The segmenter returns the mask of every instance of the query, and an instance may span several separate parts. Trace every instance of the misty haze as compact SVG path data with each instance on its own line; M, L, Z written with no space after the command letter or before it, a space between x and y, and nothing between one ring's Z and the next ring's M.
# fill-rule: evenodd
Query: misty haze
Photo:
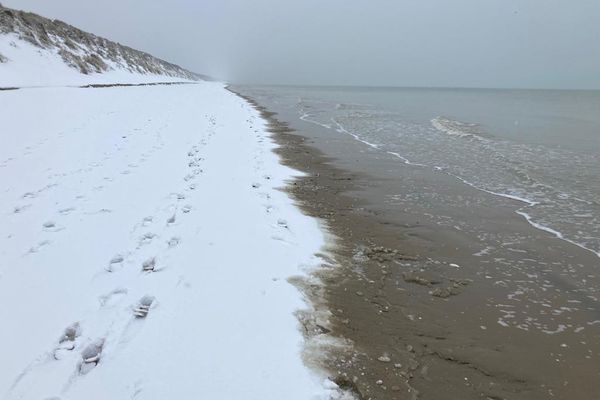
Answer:
M482 400L595 399L600 391L600 129L600 4L596 1L523 0L327 1L109 1L102 2L2 0L0 19L0 317L7 328L0 332L0 399L164 399L363 400L367 399Z

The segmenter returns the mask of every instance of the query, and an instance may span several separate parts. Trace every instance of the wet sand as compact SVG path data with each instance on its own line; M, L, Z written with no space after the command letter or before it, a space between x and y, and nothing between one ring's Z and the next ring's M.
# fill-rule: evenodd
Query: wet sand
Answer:
M353 344L350 349L330 351L322 361L332 379L364 399L594 399L600 395L600 310L597 306L600 284L598 256L536 229L514 212L523 204L475 190L442 173L402 164L397 159L336 132L307 124L274 103L259 104L247 96L269 122L284 164L307 173L287 187L306 214L322 219L335 239L331 251L335 266L317 274L325 286L305 288L313 303L330 311L329 325L315 330L316 334L341 338ZM243 95L245 88L232 88Z

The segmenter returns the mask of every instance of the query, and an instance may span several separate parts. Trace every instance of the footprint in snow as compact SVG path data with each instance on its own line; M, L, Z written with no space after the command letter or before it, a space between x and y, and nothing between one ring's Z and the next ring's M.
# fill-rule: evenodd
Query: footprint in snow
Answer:
M186 198L185 194L181 193L171 193L170 196L172 198L174 198L180 201L185 199ZM172 208L175 206L173 205L169 206Z
M173 248L178 246L180 244L181 240L179 237L172 237L167 243L169 248Z
M137 382L136 381L133 388L133 392L130 397L131 397L132 400L134 400L143 392L143 388L141 380Z
M46 229L51 229L56 227L56 225L54 221L48 221L44 223L43 226Z
M153 218L152 216L148 216L144 218L142 222L142 226L148 226L152 224L153 222Z
M60 360L65 354L69 353L76 348L76 343L77 338L81 335L81 329L78 321L65 329L63 333L59 339L58 346L54 349L53 356L55 360Z
M175 223L176 219L176 214L173 214L172 216L168 218L166 222L167 222L167 225L171 225Z
M30 254L36 253L43 249L45 247L51 244L51 241L47 240L45 240L40 242L35 246L31 247L29 251Z
M287 245L292 245L292 242L291 242L286 239L282 237L277 235L273 235L272 237L271 235L271 239L281 242Z
M58 227L54 221L48 221L42 224L43 227L43 230L47 232L56 232L66 229L63 227Z
M182 208L182 212L184 213L188 213L192 210L192 206L188 204L188 205L183 206Z
M26 204L28 205L19 206L15 207L13 211L14 214L18 214L23 212L30 208L31 206L31 204Z
M117 288L106 294L99 297L98 300L101 308L107 308L113 307L119 303L127 294L128 290L124 288Z
M140 299L137 305L133 310L134 316L138 319L142 319L146 318L151 308L155 301L155 298L152 296L145 296Z
M77 321L75 323L67 327L64 331L60 339L59 338L59 343L69 342L73 342L79 335L80 337L81 331L80 325Z
M156 267L156 258L154 257L151 258L143 262L142 267L142 271L147 272L154 272Z
M63 215L67 215L74 211L76 209L73 207L68 207L70 208L66 208L59 210L59 214Z
M103 208L96 211L85 212L84 214L87 215L92 215L107 214L112 213L112 210L104 208Z
M151 232L146 232L140 239L140 245L150 244L153 240L153 239L157 237L157 235L156 234Z
M108 265L106 269L109 272L114 272L123 267L124 259L123 255L117 254L119 255L116 255L110 260Z
M99 363L101 361L101 357L105 342L105 339L102 338L90 344L82 351L81 356L81 360L78 369L81 374L86 374L96 367Z

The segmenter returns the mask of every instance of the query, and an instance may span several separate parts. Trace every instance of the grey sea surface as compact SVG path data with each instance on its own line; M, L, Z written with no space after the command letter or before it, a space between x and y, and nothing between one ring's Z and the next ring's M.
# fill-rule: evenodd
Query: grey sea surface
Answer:
M347 135L398 158L399 162L432 168L480 190L521 201L523 205L517 212L538 228L595 253L600 257L600 91L384 88L316 87L293 87L274 86L248 88L249 92L259 96L267 96L269 100L296 112L299 119Z

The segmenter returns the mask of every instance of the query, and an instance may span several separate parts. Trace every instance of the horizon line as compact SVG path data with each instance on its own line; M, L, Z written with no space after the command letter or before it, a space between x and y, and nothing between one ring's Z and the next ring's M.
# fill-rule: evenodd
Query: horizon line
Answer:
M389 89L418 89L422 90L426 89L433 90L517 90L540 91L600 91L600 87L596 88L564 88L520 87L499 87L483 86L479 87L475 86L423 86L401 85L392 85L388 86L380 85L371 85L359 84L355 85L349 84L309 84L287 83L250 83L232 82L224 80L227 84L241 86L263 86L286 87L323 88L366 88Z

